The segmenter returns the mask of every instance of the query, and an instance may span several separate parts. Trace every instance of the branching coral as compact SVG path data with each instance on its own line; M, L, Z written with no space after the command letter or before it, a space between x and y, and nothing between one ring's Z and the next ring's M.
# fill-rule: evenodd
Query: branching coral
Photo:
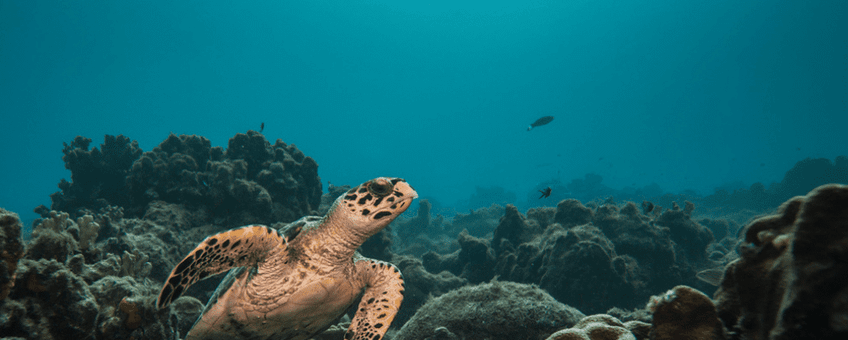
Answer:
M94 217L90 215L85 215L77 219L77 226L79 229L79 248L84 251L94 247L94 243L98 235L99 230L101 226L96 222L94 222Z
M120 276L130 276L136 278L144 278L149 274L152 268L152 264L148 262L149 258L146 254L142 253L136 248L132 253L125 251L121 259L121 265Z
M53 259L64 263L78 248L78 243L68 231L68 227L75 226L72 220L68 219L68 213L51 211L48 218L44 219L34 228L33 235L33 239L27 247L26 253L26 257L32 259Z
M38 234L43 232L50 231L57 233L64 231L67 227L69 223L73 223L69 218L68 213L64 212L50 211L49 215L50 217L41 221L33 230L33 236L37 236Z

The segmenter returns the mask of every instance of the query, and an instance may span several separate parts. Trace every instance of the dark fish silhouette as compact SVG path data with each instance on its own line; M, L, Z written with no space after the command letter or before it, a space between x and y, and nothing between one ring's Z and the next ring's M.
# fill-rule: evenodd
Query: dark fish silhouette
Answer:
M261 134L264 129L264 122L262 122L260 127L260 131L259 131Z
M654 208L654 204L651 202L647 201L643 201L642 203L642 207L645 214L647 214L651 212Z
M527 131L529 131L536 127L545 125L551 122L554 118L553 116L546 116L538 119L528 127Z
M538 191L543 194L538 198L540 199L549 197L551 194L552 189L549 187L545 188L547 189L542 190L538 190Z

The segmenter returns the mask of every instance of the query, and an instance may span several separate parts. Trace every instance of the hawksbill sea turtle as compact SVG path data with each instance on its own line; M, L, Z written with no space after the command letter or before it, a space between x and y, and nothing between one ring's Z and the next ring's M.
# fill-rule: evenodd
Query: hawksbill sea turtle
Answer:
M209 300L200 317L186 336L186 340L217 339L235 340L240 339L307 339L323 331L339 319L358 297L362 296L359 306L344 339L377 340L383 338L403 300L404 283L400 272L393 264L363 257L355 250L367 239L381 230L407 209L417 194L403 179L380 177L351 189L337 199L325 217L307 216L282 228L282 232L260 225L251 225L207 237L184 259L173 270L163 286L157 301L157 308L165 308L183 293L192 284L213 275L232 269Z

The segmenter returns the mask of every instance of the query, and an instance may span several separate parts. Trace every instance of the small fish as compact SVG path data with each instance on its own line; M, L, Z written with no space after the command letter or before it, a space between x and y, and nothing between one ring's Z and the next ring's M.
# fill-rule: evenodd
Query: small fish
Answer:
M711 285L715 286L719 286L724 273L724 267L715 267L717 268L708 269L697 273L696 278Z
M538 198L540 199L549 197L551 194L552 189L549 187L545 188L547 189L542 190L538 190L542 195Z
M258 132L262 133L264 129L264 122L262 122L260 126L260 131Z
M538 119L528 127L527 131L531 130L535 127L542 126L550 123L554 118L553 116L546 116Z

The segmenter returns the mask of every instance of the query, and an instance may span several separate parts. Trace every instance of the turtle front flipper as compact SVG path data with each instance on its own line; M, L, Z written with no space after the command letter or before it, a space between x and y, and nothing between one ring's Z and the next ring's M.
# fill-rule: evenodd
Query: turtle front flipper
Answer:
M361 258L356 264L357 270L365 280L367 287L354 317L343 339L360 340L377 340L382 339L397 313L403 299L404 285L402 275L398 269L392 264L376 260Z
M203 241L185 258L174 268L165 283L158 298L157 307L164 308L181 295L191 284L213 275L224 272L232 268L246 266L252 266L265 259L269 251L279 246L286 247L286 239L274 229L258 225L251 225L218 234L208 237Z

